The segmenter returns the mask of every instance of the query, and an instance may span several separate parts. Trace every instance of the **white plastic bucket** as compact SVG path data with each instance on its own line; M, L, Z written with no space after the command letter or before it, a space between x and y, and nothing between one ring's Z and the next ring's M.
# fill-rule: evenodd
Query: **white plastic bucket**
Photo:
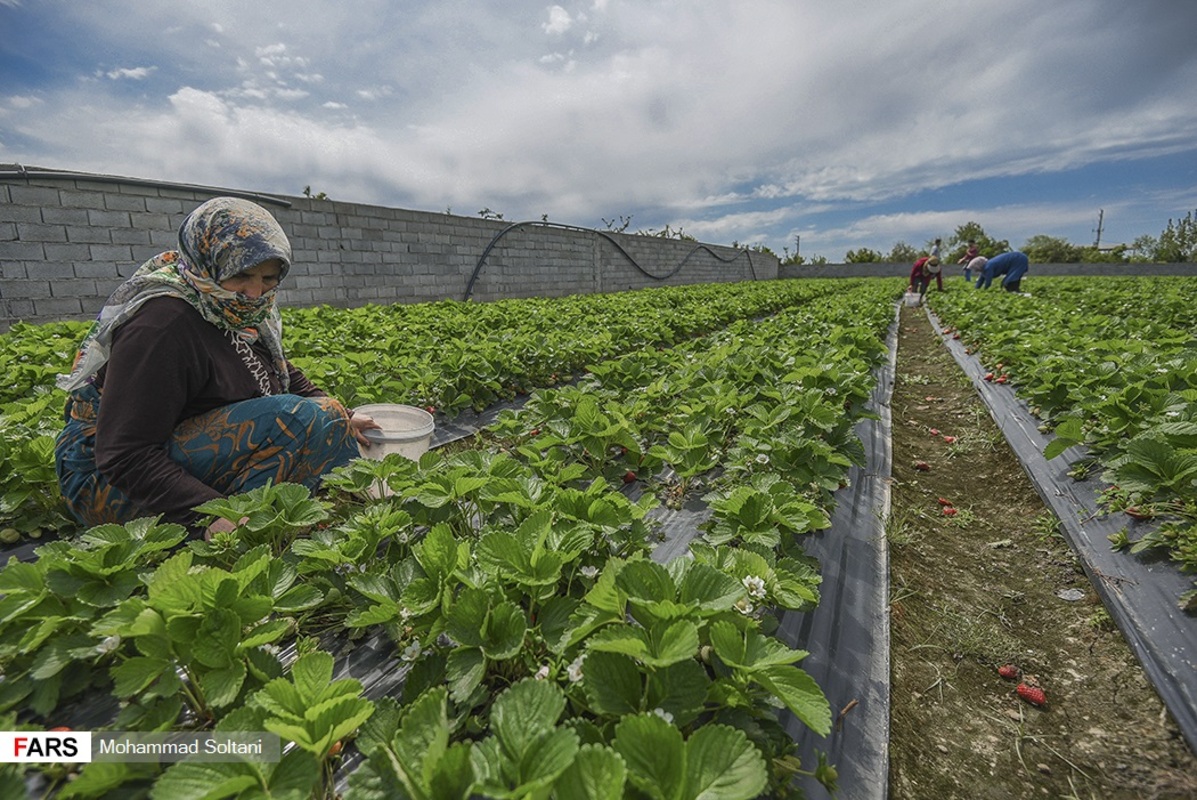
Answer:
M908 291L905 293L904 298L905 305L909 307L918 307L920 304L921 298L918 293Z
M356 408L354 412L370 416L381 428L363 431L364 435L372 444L369 448L358 445L363 457L380 460L395 452L412 460L417 460L429 450L435 425L432 415L420 408L398 404L368 404Z

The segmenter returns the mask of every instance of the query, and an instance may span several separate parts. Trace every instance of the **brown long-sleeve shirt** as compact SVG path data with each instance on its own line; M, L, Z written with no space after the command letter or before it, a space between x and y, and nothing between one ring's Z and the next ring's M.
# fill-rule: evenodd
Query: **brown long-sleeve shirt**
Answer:
M268 351L260 342L250 346L235 342L231 334L205 321L195 309L180 298L165 297L148 300L130 320L115 330L109 360L95 380L102 393L97 424L95 457L98 471L148 514L162 514L164 521L193 525L196 517L191 508L222 495L169 458L167 444L176 427L184 420L233 403L282 391ZM312 397L324 394L290 363L290 394Z

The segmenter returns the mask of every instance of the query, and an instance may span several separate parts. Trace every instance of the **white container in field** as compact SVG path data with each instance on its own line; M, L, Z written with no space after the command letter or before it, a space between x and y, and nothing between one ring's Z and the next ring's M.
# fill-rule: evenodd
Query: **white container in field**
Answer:
M905 305L909 307L915 307L919 306L921 302L921 298L918 293L907 291L904 296Z
M369 448L358 446L363 457L380 460L395 452L412 460L417 460L429 450L435 425L432 415L423 409L402 404L368 404L356 408L355 412L371 417L381 428L363 431L364 435L372 444Z

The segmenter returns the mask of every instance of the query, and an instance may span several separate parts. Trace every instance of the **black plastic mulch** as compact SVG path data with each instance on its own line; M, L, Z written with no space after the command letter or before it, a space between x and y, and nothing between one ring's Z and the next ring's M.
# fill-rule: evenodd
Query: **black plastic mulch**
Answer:
M889 587L888 551L884 525L889 512L892 446L891 398L894 380L898 322L897 312L887 338L889 360L878 369L869 408L879 418L861 420L855 428L866 453L865 467L853 467L848 474L849 485L836 493L836 506L828 529L802 541L807 554L818 559L822 578L820 602L812 612L789 612L782 615L778 636L789 646L811 652L799 665L820 685L830 702L833 722L830 736L820 737L785 711L782 720L796 741L804 771L817 765L817 752L823 752L838 771L838 800L880 800L887 797L890 684ZM812 777L799 781L809 800L833 797Z

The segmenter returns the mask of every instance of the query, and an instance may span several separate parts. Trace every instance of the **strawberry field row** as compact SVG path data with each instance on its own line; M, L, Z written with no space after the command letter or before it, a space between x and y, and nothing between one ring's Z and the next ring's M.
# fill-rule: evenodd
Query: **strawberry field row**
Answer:
M1109 485L1102 498L1104 509L1138 518L1157 518L1160 524L1134 542L1125 531L1114 537L1114 544L1136 552L1156 548L1167 552L1184 571L1197 572L1197 332L1197 279L1131 277L1123 278L1036 278L1033 298L1005 293L955 292L933 296L936 313L946 325L957 328L962 339L991 368L993 380L1012 380L1018 394L1056 437L1044 453L1052 459L1074 444L1086 445L1092 458L1073 467L1078 477L1098 468ZM1182 596L1181 606L1197 609L1197 590Z
M205 513L247 523L236 532L182 546L183 529L148 521L91 529L77 541L45 544L32 564L12 562L0 574L0 655L6 676L0 695L9 728L87 709L110 708L116 729L161 730L181 726L274 731L293 744L280 764L180 764L159 774L156 765L91 764L59 796L99 796L115 787L146 787L157 797L237 796L254 789L282 796L329 792L344 740L353 736L365 762L348 779L353 797L602 796L664 792L672 797L753 797L767 789L781 795L798 765L775 713L780 704L821 734L830 729L830 712L819 688L794 664L804 656L771 637L775 609L806 608L817 600L818 575L795 537L824 526L833 493L860 452L851 427L862 411L892 312L892 285L836 282L823 300L752 321L732 322L710 336L611 360L589 353L582 362L554 361L556 372L592 367L577 385L536 393L521 413L508 415L474 448L420 460L356 461L329 479L327 499L286 484L207 504ZM400 698L369 698L358 680L334 677L334 661L315 634L382 630L392 639L406 673ZM658 566L646 558L653 536L646 512L660 500L675 503L705 493L714 512L693 557ZM636 503L615 489L629 479L646 484ZM823 764L800 766L830 783L834 774ZM572 339L604 324L577 321ZM403 349L401 337L379 347L379 354ZM120 705L95 702L105 693ZM370 498L384 484L386 499Z
M834 290L834 282L788 282L670 287L631 293L504 301L485 304L455 302L335 309L327 308L283 309L288 355L318 385L350 406L376 402L391 402L433 407L451 415L469 406L480 408L535 388L549 386L595 362L648 347L666 347L742 319L754 318L813 301ZM63 393L54 386L55 375L67 371L87 324L65 322L38 326L19 323L0 338L0 524L5 542L73 528L58 494L52 461L53 439L62 426Z

